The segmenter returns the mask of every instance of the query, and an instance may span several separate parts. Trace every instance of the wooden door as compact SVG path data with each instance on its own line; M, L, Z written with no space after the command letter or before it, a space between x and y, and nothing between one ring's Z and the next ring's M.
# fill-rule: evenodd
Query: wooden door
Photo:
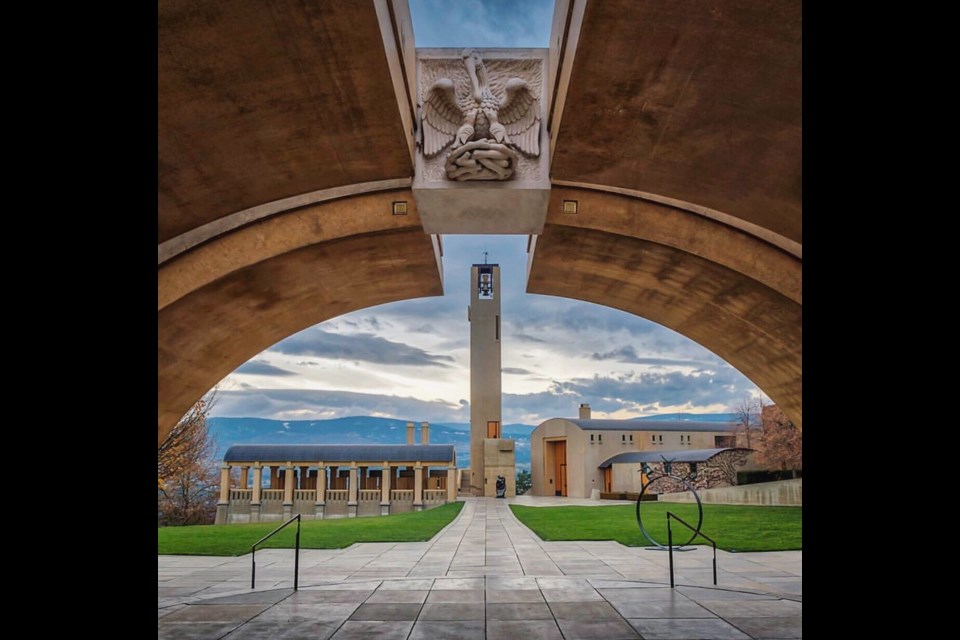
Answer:
M567 479L566 440L561 440L554 443L555 471L555 476L557 479L557 495L568 496Z

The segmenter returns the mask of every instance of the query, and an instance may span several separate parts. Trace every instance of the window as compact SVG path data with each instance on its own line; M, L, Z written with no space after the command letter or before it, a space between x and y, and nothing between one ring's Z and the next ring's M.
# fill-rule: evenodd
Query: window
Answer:
M656 437L655 435L651 435L651 440L654 444L656 441Z
M602 434L598 434L598 442L601 443L602 443Z
M590 438L591 443L594 443L595 435L591 433Z
M625 442L626 442L626 434L623 434L622 437L622 441Z
M661 445L663 441L663 437L661 433L658 437L659 438L659 442Z
M632 433L629 437L630 442L632 443L633 441L633 437Z
M487 438L501 438L500 425L500 421L488 421L487 426Z
M716 448L726 448L735 446L735 436L715 436L714 439Z

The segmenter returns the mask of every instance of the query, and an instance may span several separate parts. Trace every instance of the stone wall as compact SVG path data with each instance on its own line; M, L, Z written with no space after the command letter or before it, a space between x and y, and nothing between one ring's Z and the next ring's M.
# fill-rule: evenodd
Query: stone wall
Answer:
M697 491L703 503L716 504L773 505L786 506L802 506L802 478L801 479L737 486L721 487ZM685 491L680 493L659 494L659 501L664 502L685 503L694 502L693 495Z

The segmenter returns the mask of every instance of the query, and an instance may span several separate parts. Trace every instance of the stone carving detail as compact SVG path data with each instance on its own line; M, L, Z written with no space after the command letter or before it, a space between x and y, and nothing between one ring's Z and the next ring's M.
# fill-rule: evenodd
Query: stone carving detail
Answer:
M423 153L428 158L435 156L452 143L452 147L443 166L448 179L460 181L475 180L507 180L513 176L519 159L518 153L535 158L539 156L541 108L539 101L540 86L539 67L533 81L535 86L521 77L511 77L506 74L517 69L525 61L503 60L492 61L490 74L479 55L470 48L462 53L463 69L445 69L454 77L440 77L428 85L422 98Z

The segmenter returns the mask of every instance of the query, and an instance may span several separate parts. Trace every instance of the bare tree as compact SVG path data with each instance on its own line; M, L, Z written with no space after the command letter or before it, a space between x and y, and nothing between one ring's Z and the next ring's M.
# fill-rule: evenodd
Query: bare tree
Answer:
M212 522L215 515L219 481L215 460L216 446L207 428L207 417L215 399L215 392L198 401L178 423L158 449L158 519L160 524L171 525L204 524Z
M747 448L752 448L752 437L762 427L761 417L764 406L762 402L759 398L754 398L749 395L745 395L743 399L733 408L737 416L738 427L736 433L736 442L737 446L743 446Z

